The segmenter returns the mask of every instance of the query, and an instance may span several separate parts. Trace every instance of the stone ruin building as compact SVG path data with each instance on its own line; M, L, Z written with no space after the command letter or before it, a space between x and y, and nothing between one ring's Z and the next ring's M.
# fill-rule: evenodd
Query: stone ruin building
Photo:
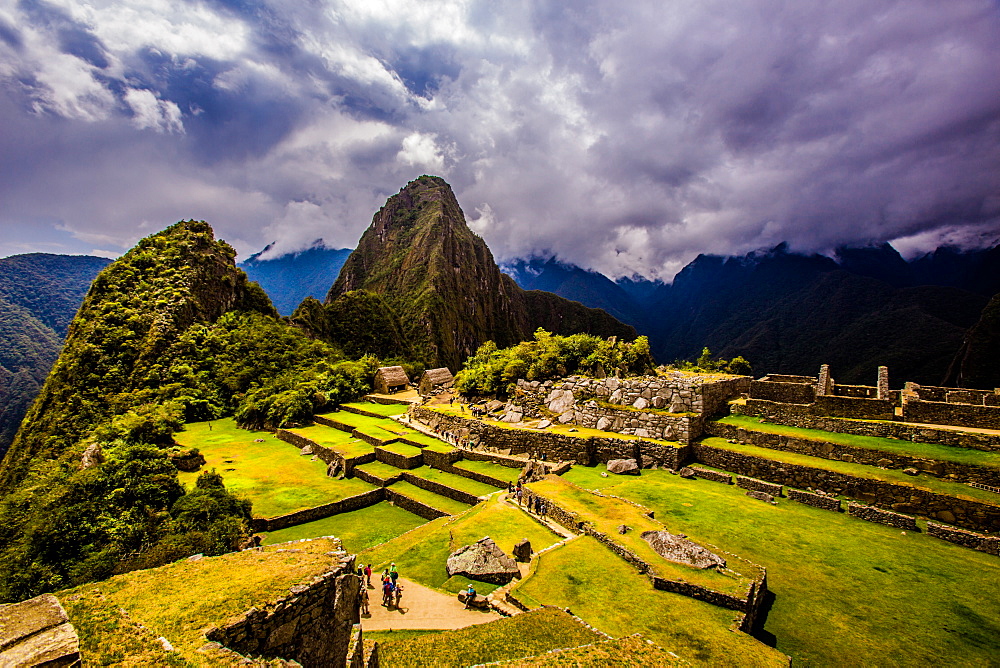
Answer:
M748 391L752 379L748 376L669 372L665 375L628 378L594 378L575 376L545 382L518 380L516 393L506 405L501 420L516 423L528 417L648 438L676 441L686 445L703 434L704 420L718 413L726 412L728 402Z
M418 391L421 396L426 396L438 389L446 389L451 387L455 380L453 375L448 368L429 369L423 373L420 379L418 387Z
M928 386L906 381L903 390L890 390L887 366L879 366L875 386L837 384L831 375L829 365L823 364L817 377L770 374L750 383L746 406L740 411L748 414L766 416L805 416L894 421L913 423L949 425L980 428L1000 429L1000 389L980 390Z
M404 390L408 386L410 381L403 367L399 366L392 366L388 367L381 367L376 371L373 387L373 392L381 394L389 394Z

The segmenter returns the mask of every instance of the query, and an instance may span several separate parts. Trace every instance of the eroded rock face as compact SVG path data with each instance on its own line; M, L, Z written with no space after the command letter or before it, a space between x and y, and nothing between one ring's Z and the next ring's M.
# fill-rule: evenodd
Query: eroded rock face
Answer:
M725 568L727 561L703 547L689 540L684 535L675 535L665 531L646 531L641 534L642 538L648 542L653 549L667 560L703 569L712 568Z
M573 404L575 400L574 393L570 390L557 390L551 391L546 399L547 408L554 413L561 414L568 410Z
M82 456L80 469L87 469L104 462L105 460L101 446L97 443L93 443L86 449Z
M610 460L607 464L607 469L609 472L621 475L640 475L640 468L635 459L619 459L617 460Z
M0 606L0 666L34 666L38 665L65 666L80 666L79 641L74 627L69 623L64 610L56 597L49 593L41 596L18 603Z
M488 536L471 545L467 545L452 553L447 560L447 571L449 576L460 575L479 581L502 585L509 583L513 578L521 576L515 560L507 555Z

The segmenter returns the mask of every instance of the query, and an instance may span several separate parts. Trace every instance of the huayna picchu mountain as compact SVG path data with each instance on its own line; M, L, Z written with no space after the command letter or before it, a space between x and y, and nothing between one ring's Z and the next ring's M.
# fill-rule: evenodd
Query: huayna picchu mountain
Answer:
M444 365L454 370L485 341L492 340L501 348L530 338L537 327L561 334L584 332L605 336L636 337L635 329L621 323L602 310L589 308L549 293L521 290L511 278L501 272L485 242L468 228L464 215L449 185L439 177L424 175L408 184L378 211L326 297L328 306L350 291L363 290L379 294L398 317L404 333L418 357L428 364Z

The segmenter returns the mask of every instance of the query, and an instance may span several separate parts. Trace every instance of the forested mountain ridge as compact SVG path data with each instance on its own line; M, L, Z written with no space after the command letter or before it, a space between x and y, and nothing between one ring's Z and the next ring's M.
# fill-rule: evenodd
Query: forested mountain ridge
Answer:
M0 460L4 456L25 413L39 391L60 350L67 329L94 277L111 261L104 258L88 256L67 256L42 253L33 253L0 258Z
M249 534L250 504L230 496L220 475L204 473L194 488L185 490L178 481L172 435L187 421L235 415L239 423L258 426L308 418L318 406L358 396L375 362L350 362L331 346L311 340L279 318L264 291L235 266L233 248L216 239L207 222L183 221L147 238L97 276L70 328L66 343L39 396L26 417L0 470L0 601L12 601L137 568L150 567L196 553L217 554L233 550Z
M462 211L449 185L440 177L422 176L408 184L377 212L327 295L326 305L333 304L340 296L359 289L379 294L398 317L416 355L429 364L446 365L454 370L487 339L502 347L530 338L538 326L556 333L584 332L634 338L635 330L601 311L546 293L521 290L511 278L500 271L484 241L469 229Z
M270 297L275 307L281 315L290 315L308 297L323 299L338 275L352 249L328 249L321 240L317 240L308 249L268 259L259 259L270 249L270 245L237 265L247 273L249 279L258 283Z

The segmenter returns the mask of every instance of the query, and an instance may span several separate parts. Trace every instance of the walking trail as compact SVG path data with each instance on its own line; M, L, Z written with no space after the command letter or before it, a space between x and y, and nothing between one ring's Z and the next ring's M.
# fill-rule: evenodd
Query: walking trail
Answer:
M361 614L361 621L364 631L377 631L395 629L455 629L488 622L499 619L500 615L494 612L464 608L455 595L445 594L400 577L399 582L404 586L400 609L388 609L381 605L381 588L369 589L369 615Z

